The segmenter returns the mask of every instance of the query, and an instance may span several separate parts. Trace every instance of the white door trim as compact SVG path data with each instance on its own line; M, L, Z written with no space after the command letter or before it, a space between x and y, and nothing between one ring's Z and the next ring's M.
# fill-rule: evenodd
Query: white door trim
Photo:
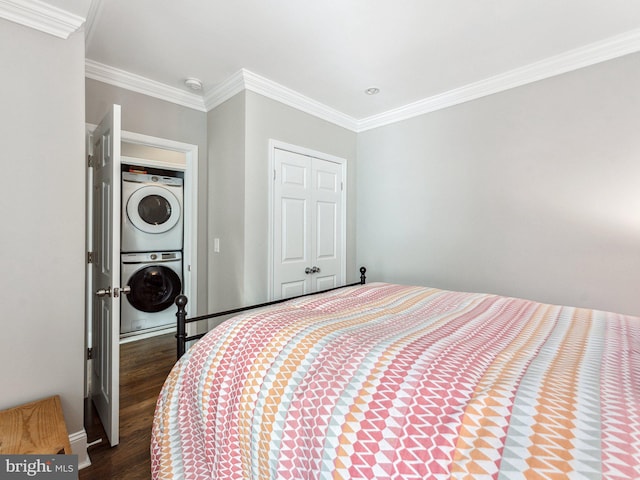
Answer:
M268 199L268 235L267 248L268 266L267 270L268 276L267 282L268 288L268 297L270 301L274 299L273 269L274 255L274 186L275 164L275 154L276 150L283 150L339 164L342 170L342 180L343 184L341 189L342 201L341 221L342 225L341 252L341 277L346 280L346 233L347 187L348 183L347 178L347 160L340 157L273 139L269 139Z
M140 165L154 166L160 168L167 168L184 172L184 244L190 248L183 248L183 265L184 291L188 298L191 309L195 309L197 302L197 272L198 262L197 258L198 198L198 146L171 140L130 132L122 130L122 142L130 143L179 152L184 154L186 159L185 165L144 159L140 161ZM131 157L127 157L127 163L133 163ZM191 310L191 315L197 314L195 310Z

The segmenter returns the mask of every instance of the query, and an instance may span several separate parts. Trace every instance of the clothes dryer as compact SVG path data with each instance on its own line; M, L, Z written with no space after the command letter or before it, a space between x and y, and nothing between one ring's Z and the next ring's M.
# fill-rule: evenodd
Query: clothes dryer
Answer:
M122 207L121 252L145 252L181 250L183 246L183 179L176 177L126 172L122 172Z
M130 286L130 291L121 301L121 334L125 334L168 326L176 324L176 311L174 303L175 299L182 291L183 273L181 252L125 253L121 254L121 284Z

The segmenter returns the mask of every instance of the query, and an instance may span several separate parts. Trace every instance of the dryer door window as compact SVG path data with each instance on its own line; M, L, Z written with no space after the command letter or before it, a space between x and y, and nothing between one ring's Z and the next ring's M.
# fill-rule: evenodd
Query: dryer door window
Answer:
M170 220L172 211L171 204L163 197L159 195L147 195L138 202L138 213L140 217L146 224L153 225L161 225Z
M130 278L128 282L131 291L127 296L129 303L135 308L140 311L150 313L160 312L172 306L176 298L181 292L182 287L180 278L176 272L171 269L161 265L154 265L145 267L135 272Z
M178 222L180 218L181 212L180 204L178 198L170 191L166 188L153 185L141 188L132 193L127 201L126 208L127 216L132 224L138 229L144 232L155 234L164 233L172 229Z

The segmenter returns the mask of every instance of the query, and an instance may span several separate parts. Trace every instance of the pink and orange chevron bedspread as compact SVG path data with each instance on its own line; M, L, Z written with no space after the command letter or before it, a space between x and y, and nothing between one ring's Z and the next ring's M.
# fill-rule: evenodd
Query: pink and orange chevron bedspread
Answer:
M253 479L576 478L640 479L640 318L610 313L542 304L521 299L376 283L300 299L245 314L223 323L192 347L170 374L158 400L152 435L152 474L154 479Z

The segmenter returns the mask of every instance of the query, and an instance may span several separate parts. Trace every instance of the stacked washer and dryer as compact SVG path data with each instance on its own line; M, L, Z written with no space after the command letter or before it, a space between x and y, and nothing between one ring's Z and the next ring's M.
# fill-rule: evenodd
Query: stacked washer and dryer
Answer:
M182 292L183 278L182 253L183 245L183 179L178 177L126 171L122 172L121 284L130 286L130 292L121 303L121 333L123 337L166 328L175 324L174 299Z

